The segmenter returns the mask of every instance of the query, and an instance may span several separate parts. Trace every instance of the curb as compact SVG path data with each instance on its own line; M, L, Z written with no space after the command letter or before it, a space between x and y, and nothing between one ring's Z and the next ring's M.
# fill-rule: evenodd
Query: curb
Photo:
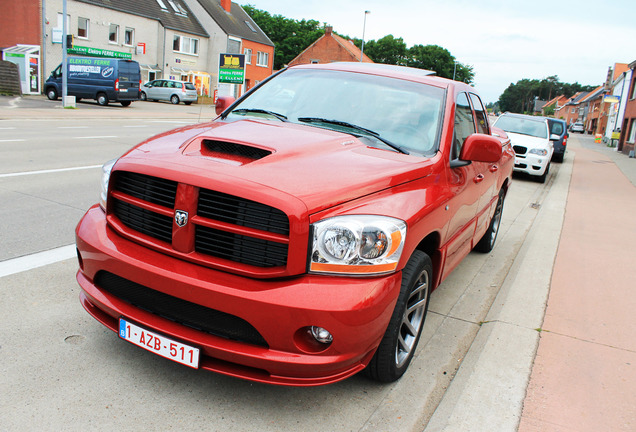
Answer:
M425 428L425 432L452 431L516 431L520 421L527 387L537 349L551 282L552 271L558 247L572 171L574 154L570 151L545 199L522 247L499 293L457 373Z

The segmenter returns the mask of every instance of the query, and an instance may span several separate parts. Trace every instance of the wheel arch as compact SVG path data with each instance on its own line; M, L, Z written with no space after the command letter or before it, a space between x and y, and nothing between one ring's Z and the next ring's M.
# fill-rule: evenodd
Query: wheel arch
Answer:
M415 250L419 250L427 254L431 259L433 266L433 274L431 279L434 283L432 289L436 288L439 282L439 276L441 273L442 261L443 263L442 254L440 249L441 241L441 235L437 232L432 232L420 241Z

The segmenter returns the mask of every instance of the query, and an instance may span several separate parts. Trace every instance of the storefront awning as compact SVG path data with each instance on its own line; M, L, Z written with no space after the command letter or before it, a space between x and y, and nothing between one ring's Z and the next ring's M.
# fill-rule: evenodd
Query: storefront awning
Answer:
M151 72L160 72L160 70L158 67L158 65L140 64L140 68L143 70L145 70Z
M189 72L181 68L175 67L171 67L171 71L183 74L187 74Z

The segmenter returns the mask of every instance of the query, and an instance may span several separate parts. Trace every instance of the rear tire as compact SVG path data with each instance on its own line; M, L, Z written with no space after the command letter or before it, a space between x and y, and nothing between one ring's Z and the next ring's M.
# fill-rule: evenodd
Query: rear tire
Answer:
M97 96L97 102L100 106L104 106L108 105L109 101L108 96L104 93L99 93Z
M193 103L191 102L184 102L185 105L190 105Z
M487 253L491 252L494 247L500 226L504 203L505 197L505 190L501 189L499 193L496 209L490 224L486 232L477 244L474 249L480 252Z
M179 104L180 101L178 96L176 95L172 95L174 96L171 96L170 100L172 104Z
M122 101L120 102L123 107L127 107L131 105L131 101Z
M375 380L388 383L398 380L406 371L414 355L424 324L428 307L433 277L433 270L431 258L424 252L417 250L413 254L402 271L402 282L399 296L389 324L381 342L372 359L365 370L365 374Z

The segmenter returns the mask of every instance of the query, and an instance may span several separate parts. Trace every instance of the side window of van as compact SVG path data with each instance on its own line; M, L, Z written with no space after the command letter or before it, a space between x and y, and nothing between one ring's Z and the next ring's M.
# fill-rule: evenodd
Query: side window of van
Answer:
M62 76L62 74L61 70L62 66L60 64L53 72L53 76L54 78L58 78Z

